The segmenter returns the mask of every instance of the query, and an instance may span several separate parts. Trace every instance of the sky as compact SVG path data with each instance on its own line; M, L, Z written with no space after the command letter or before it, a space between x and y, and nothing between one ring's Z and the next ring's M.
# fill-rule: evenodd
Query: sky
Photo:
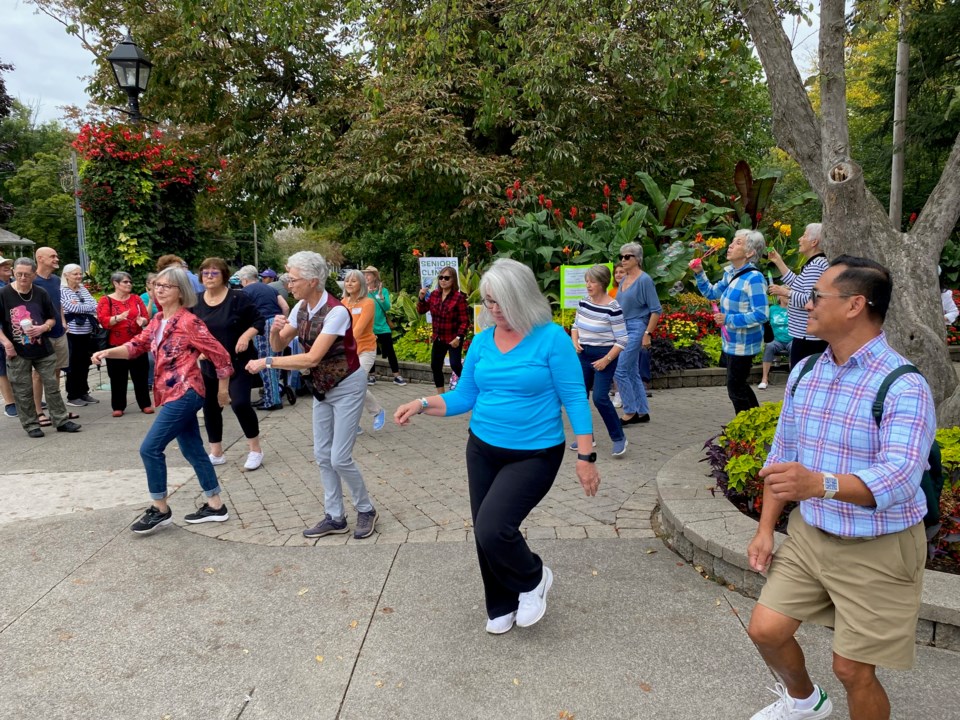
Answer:
M62 119L62 106L73 105L84 107L89 100L85 90L86 78L94 73L93 55L83 48L78 38L67 34L63 26L53 19L36 11L35 7L22 0L0 0L0 61L15 65L15 70L4 75L7 89L11 96L34 109L37 123ZM817 51L817 26L798 25L792 18L783 24L794 45L794 57L803 76L811 65L810 56Z

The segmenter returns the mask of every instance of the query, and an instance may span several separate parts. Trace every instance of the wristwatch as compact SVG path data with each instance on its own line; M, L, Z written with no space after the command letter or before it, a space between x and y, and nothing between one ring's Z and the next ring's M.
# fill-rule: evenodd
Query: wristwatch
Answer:
M838 479L835 475L828 473L823 473L823 484L824 492L823 499L833 499L837 492L839 492L839 483Z
M577 458L580 461L584 461L592 463L595 463L597 459L597 452L592 452L589 454L584 454L578 453Z
M268 368L272 368L273 364L273 358L272 356L268 356L265 360L265 367Z

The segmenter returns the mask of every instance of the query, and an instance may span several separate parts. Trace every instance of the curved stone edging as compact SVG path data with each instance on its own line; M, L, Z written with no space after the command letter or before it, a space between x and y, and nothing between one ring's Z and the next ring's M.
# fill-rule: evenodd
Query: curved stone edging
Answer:
M666 544L684 559L697 565L722 584L732 584L737 591L752 598L757 598L765 579L749 567L745 550L756 530L757 522L744 515L721 494L710 491L716 485L707 473L708 465L699 462L704 453L700 446L694 446L679 453L665 463L656 477L657 489ZM927 570L925 574L922 601L916 635L918 643L960 651L960 576ZM777 532L776 547L787 537Z

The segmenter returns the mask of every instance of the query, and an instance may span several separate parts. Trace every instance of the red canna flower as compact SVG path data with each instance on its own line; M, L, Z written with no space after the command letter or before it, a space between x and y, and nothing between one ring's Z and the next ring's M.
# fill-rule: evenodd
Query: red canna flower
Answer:
M559 208L555 208L553 212L555 217L559 220L561 218L562 214Z
M443 240L440 244L441 249L445 250L449 248L448 243L447 243L444 241Z
M494 248L493 243L489 241L488 241L484 243L488 252L492 253Z
M577 226L579 229L583 229L584 227L584 222L582 221L578 221Z
M572 252L569 246L564 246L563 250L561 251L566 255L570 255L571 251Z
M706 205L707 201L706 197L701 197L701 203Z
M912 212L909 218L909 223L912 224L917 220L918 215L916 212Z
M569 213L569 214L572 220L573 219L577 217L578 211L576 207L575 206L570 208Z
M514 214L514 209L512 208L508 208L508 214L511 216L515 215Z
M622 178L619 184L619 185L621 192L625 191L626 189L628 184L626 179Z
M611 192L610 188L608 184L605 184L603 188L603 193L606 198L609 198Z
M608 210L608 202L607 204L606 202L602 204L602 208L604 211Z
M730 198L731 202L735 202L736 201L736 197L735 195L731 195Z
M760 222L758 221L762 220L763 214L762 212L758 211L757 214L757 221Z
M546 199L543 204L548 209L552 208L552 200L550 199Z
M471 245L469 241L463 241L463 245L468 251Z
M507 224L507 220L505 216L501 216L499 220L499 224L501 228L505 227Z
M596 213L591 213L591 220L595 220L596 218Z
M541 194L538 195L538 202L541 207L545 204L545 195L541 193Z
M632 205L633 203L633 199L631 195L627 195L625 199L626 204L628 205Z
M513 200L514 198L514 192L513 188L508 187L506 190L506 196L508 200Z
M422 253L417 249L415 247L412 252L413 256L416 257L420 257Z
M516 179L513 184L513 188L515 191L519 191L521 187L521 183L520 183L519 179Z

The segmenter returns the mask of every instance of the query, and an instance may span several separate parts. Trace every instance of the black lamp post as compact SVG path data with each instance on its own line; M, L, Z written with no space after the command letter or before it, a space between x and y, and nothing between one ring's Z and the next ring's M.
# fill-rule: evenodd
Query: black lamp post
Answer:
M134 123L141 121L138 99L139 95L146 90L152 68L152 64L133 40L128 29L126 36L113 50L107 58L111 65L117 81L120 88L126 92L128 97L128 107L126 112Z

